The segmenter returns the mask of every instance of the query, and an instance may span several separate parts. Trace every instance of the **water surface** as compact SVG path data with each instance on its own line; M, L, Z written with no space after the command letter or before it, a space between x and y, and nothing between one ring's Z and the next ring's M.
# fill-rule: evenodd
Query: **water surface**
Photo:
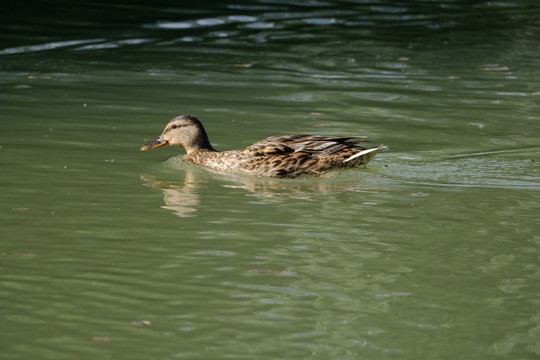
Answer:
M535 2L386 2L308 1L259 1L183 6L169 2L120 4L105 2L69 4L57 0L46 7L9 5L1 23L0 64L0 139L2 240L0 244L1 346L5 359L224 359L457 359L532 359L540 354L539 252L539 152L539 9ZM213 173L179 162L180 149L164 148L141 153L138 147L161 133L169 118L188 112L203 120L214 146L222 150L244 147L271 134L365 135L390 147L366 168L316 179L276 180Z

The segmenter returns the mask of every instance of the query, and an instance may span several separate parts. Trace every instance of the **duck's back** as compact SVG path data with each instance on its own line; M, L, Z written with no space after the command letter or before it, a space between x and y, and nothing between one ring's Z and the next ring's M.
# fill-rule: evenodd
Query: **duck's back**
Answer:
M299 135L285 135L269 137L242 150L238 150L218 152L205 152L190 154L188 158L195 163L210 168L220 171L239 171L258 176L271 177L289 177L293 178L302 175L319 175L328 170L343 168L349 168L367 164L373 158L377 152L386 150L384 146L368 149L357 144L363 141L357 137L338 137Z

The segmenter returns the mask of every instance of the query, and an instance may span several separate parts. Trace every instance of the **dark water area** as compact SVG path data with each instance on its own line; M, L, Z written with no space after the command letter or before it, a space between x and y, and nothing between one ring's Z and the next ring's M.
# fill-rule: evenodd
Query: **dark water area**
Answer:
M396 359L533 359L540 355L539 249L540 145L540 5L533 1L299 1L258 0L229 2L115 1L7 1L0 12L0 320L0 359ZM220 150L241 148L275 134L360 135L390 147L365 168L322 177L285 180L213 173L181 161L182 149L166 147L140 153L139 147L159 135L170 118L183 113L194 114L204 123L213 145Z

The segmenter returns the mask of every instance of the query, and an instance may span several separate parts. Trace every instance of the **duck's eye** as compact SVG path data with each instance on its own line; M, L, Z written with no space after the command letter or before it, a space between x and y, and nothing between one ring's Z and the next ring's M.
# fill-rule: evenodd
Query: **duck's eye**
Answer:
M172 125L172 129L174 129L178 128L178 125Z

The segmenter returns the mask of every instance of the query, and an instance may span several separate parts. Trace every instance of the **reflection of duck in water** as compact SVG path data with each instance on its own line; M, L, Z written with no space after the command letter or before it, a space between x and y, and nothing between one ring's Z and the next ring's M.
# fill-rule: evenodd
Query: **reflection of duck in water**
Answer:
M141 175L141 179L145 182L143 185L158 189L163 192L165 205L161 206L163 208L171 211L179 217L194 217L200 202L198 191L201 186L198 179L195 178L191 172L187 172L183 182L170 182L158 179L154 176L150 175Z
M174 145L182 147L186 150L187 154L186 158L195 164L219 171L237 171L263 177L287 177L292 178L302 175L319 175L330 170L356 167L367 164L379 152L383 151L388 148L382 145L372 148L365 148L356 144L366 140L355 140L356 136L346 137L338 137L299 135L271 136L242 150L216 151L212 146L200 121L191 115L181 115L171 120L157 139L141 147L141 150L149 150L166 145Z
M216 173L205 171L188 162L180 162L175 158L171 158L165 163L165 167L181 170L178 174L161 175L157 174L140 174L143 185L162 191L164 204L161 208L169 210L174 214L182 218L197 216L197 212L207 198L208 190L217 185L228 190L223 193L233 197L240 195L257 198L256 204L269 203L275 204L286 203L290 200L312 201L323 196L332 196L350 192L368 194L379 192L377 177L373 178L373 173L350 174L351 177L343 176L338 179L332 177L328 178L300 181L248 176L232 173ZM361 204L372 205L375 203L366 201Z

